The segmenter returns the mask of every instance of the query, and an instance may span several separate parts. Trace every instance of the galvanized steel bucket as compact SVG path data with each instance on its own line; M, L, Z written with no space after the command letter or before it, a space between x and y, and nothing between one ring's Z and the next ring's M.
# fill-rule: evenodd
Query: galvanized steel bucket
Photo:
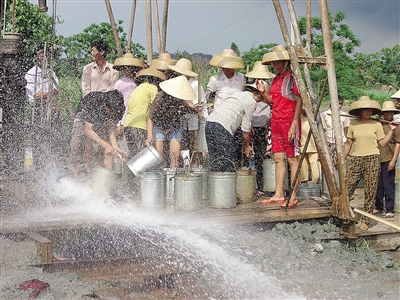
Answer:
M199 121L199 126L197 142L196 149L197 152L208 152L208 150L206 140L205 130L206 120L203 118L202 117Z
M263 162L263 191L270 192L275 192L276 188L276 180L275 173L276 165L274 159L264 159ZM288 189L289 184L288 183L288 175L287 177L288 169L287 162L285 159L286 168L286 172L284 178L284 189Z
M237 173L236 191L242 203L247 203L252 202L255 200L256 188L256 170L247 168L246 169L238 170Z
M202 167L201 165L199 166L192 166L192 169L193 173L202 175L202 200L208 200L209 196L208 195L208 177L209 169L206 167Z
M165 197L164 180L163 171L149 171L147 172L141 172L139 175L139 179L140 183L139 188L139 193L140 205L143 206L156 207L160 207L165 206Z
M152 145L150 145L144 149L135 156L129 160L126 164L136 177L139 177L139 173L151 170L156 169L161 165L163 161L162 157Z
M306 197L304 198L311 197L321 197L321 193L322 185L319 183L302 183L298 185L297 194L298 197Z
M236 179L237 177L236 172L210 172L208 176L208 190L210 207L217 208L232 208L237 206L236 199L237 201L236 186Z
M174 201L174 208L177 210L195 210L199 208L201 204L202 188L202 175L193 173L184 173L182 174L175 174Z
M322 173L322 194L327 195L329 195L329 191L328 187L324 173ZM337 184L338 190L340 187L339 176L338 171L337 169L334 169L334 174L335 180Z
M119 174L108 169L101 167L98 166L94 167L90 185L93 190L97 193L101 194L108 193L106 194L111 194L114 186L115 181L117 180L120 174Z

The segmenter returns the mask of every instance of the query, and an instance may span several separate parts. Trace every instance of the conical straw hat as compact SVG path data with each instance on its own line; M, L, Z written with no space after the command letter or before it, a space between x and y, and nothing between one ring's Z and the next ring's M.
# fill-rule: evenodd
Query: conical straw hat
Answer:
M160 88L166 93L178 99L192 101L196 99L197 98L196 94L193 89L189 82L185 76L179 76L174 78L164 81L160 83Z
M349 110L349 114L356 116L360 116L360 110L364 108L369 108L373 110L373 114L380 114L381 112L381 108L379 102L375 100L371 100L368 96L361 96L358 100L352 103Z
M175 65L177 61L177 60L171 58L171 55L168 53L161 53L158 58L151 61L150 64L150 68L156 69L159 70L169 70L171 69L167 66L170 65Z
M151 68L147 68L140 71L136 74L136 78L138 78L142 76L151 76L156 77L162 80L166 80L166 78L165 74L155 69Z
M278 46L274 46L272 52L265 53L263 56L262 63L264 65L270 65L272 61L289 60L290 60L289 54L288 52L283 45L276 45Z
M185 58L182 58L178 60L175 65L168 65L169 68L174 71L180 74L185 75L191 77L197 77L198 75L198 74L192 71L192 65L191 61Z
M396 99L400 99L400 90L398 91L389 98Z
M389 101L385 101L382 103L382 107L381 111L384 112L394 112L396 114L400 112L400 110L396 109L395 105L392 101L388 100Z
M244 67L243 61L241 57L236 56L233 50L231 49L224 49L222 53L222 54L214 54L209 63L209 64L216 67L234 69L243 69Z
M275 76L273 73L269 72L268 67L264 65L262 65L261 61L257 61L254 65L253 70L245 74L246 77L254 78L259 79L265 79L274 78Z
M254 84L247 84L243 85L243 89L247 87L249 87L254 90L258 91L256 83L252 83ZM264 81L262 81L264 85L264 88L267 93L269 93L270 86L269 85L269 84Z
M116 59L113 65L113 68L118 70L120 67L125 66L133 66L137 67L144 68L144 63L143 61L136 58L134 56L132 53L125 53L123 56Z

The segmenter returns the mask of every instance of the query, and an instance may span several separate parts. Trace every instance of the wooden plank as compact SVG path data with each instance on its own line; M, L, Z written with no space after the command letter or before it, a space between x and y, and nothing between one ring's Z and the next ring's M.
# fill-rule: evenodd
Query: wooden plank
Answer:
M35 232L28 232L27 235L35 241L37 245L37 253L40 257L40 264L53 264L53 260L52 241L46 238Z

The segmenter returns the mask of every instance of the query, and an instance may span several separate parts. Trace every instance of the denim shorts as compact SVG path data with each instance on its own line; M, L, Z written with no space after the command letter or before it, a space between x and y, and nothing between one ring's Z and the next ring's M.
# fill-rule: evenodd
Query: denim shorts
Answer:
M156 141L164 141L165 139L170 140L178 140L178 141L182 140L182 133L181 128L177 129L172 127L165 137L164 131L162 128L154 124L153 125L153 140Z

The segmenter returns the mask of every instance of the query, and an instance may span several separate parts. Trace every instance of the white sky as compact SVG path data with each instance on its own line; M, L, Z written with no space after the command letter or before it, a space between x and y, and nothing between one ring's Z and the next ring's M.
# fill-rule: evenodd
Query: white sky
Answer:
M251 48L260 44L273 43L283 43L282 34L277 19L272 1L268 0L177 0L170 0L168 21L167 44L167 51L171 53L185 50L191 53L200 52L210 54L221 53L224 48L229 48L233 41L237 44L241 52L247 51ZM361 41L363 45L355 52L374 53L385 47L392 47L400 43L400 0L328 0L328 7L331 12L344 11L348 17L344 21ZM50 16L53 10L52 4L56 2L56 13L64 23L56 26L58 35L70 36L81 32L92 23L110 22L104 0L47 0ZM140 44L146 48L146 35L145 0L137 0L137 4L132 41ZM128 32L131 14L132 0L110 0L115 20L124 20L123 28ZM295 0L296 16L305 16L306 0ZM312 16L320 17L318 1L313 0ZM161 18L164 4L164 0L157 0ZM158 52L155 31L153 37L153 51ZM287 9L286 1L281 1L282 8L286 15ZM36 5L38 1L29 0Z

